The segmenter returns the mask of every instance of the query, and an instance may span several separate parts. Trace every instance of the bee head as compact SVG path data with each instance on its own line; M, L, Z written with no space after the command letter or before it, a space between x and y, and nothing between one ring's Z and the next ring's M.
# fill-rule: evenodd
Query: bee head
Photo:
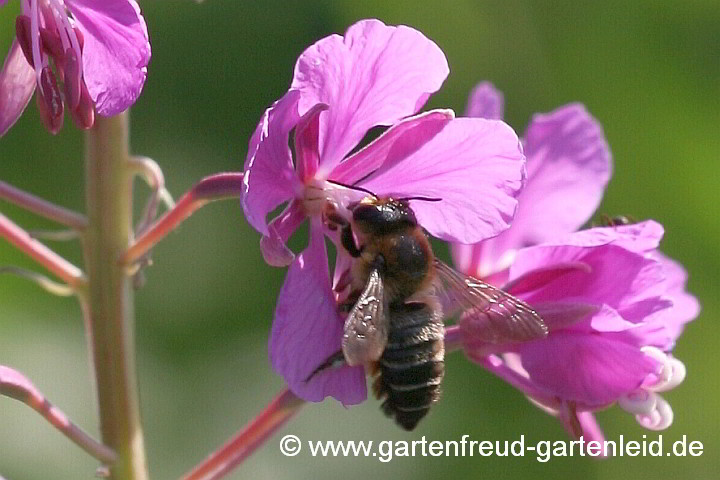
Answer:
M375 198L364 201L356 205L353 209L353 221L357 228L365 233L374 234L388 234L404 228L411 228L417 226L417 220L414 213L410 207L408 202L403 200L395 200L390 198L380 199Z

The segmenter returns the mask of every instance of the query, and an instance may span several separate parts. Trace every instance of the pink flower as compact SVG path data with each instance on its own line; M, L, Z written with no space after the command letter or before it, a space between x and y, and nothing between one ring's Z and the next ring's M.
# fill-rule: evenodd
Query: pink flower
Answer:
M135 0L21 0L23 14L16 19L16 37L0 73L0 135L4 135L24 111L37 85L38 89L37 104L46 128L54 134L62 128L64 107L67 106L74 121L81 128L89 128L93 125L95 112L103 116L112 116L124 111L136 101L143 87L150 58L150 47L146 25ZM58 84L63 83L62 93Z
M528 182L519 199L518 213L512 227L497 237L472 245L453 245L453 255L461 271L494 282L505 283L505 289L532 305L543 317L551 332L545 339L512 345L488 345L477 334L476 318L465 316L459 322L467 356L523 391L539 407L560 419L571 434L590 440L604 438L592 412L616 403L636 416L637 422L649 429L666 429L672 421L672 408L658 393L675 387L685 378L685 366L669 354L686 323L697 317L699 307L696 299L685 291L686 273L681 266L656 251L664 230L653 221L632 225L589 229L575 233L570 233L587 221L600 200L610 174L609 153L599 126L580 106L573 105L533 119L525 139L528 162ZM471 97L469 112L502 115L502 97L488 84L480 84Z
M452 251L456 268L466 272L472 271L484 278L502 271L511 264L514 253L519 248L549 240L576 230L588 221L599 204L611 174L611 154L600 125L580 103L565 105L547 114L536 114L532 119L523 138L524 150L527 160L528 182L518 198L518 209L511 228L481 245L454 245ZM490 84L484 81L472 91L466 111L468 115L489 118L503 118L503 96ZM493 278L498 283L503 283L501 278Z
M437 110L416 114L431 94L440 88L449 71L445 57L438 46L414 29L404 26L390 27L377 20L363 20L350 27L344 36L334 35L322 39L304 51L297 62L290 90L265 112L249 144L242 204L248 222L262 234L261 248L266 261L275 266L291 265L278 300L270 341L270 359L274 368L283 376L294 393L309 401L319 401L331 395L345 404L357 404L366 398L365 373L360 367L324 371L305 382L310 373L330 355L340 350L343 324L330 283L324 236L338 240L322 221L328 209L349 218L349 205L367 195L342 185L354 185L384 196L405 197L418 196L440 198L439 202L410 201L419 223L432 235L446 240L473 243L495 235L508 227L517 205L515 197L524 182L524 159L516 134L501 121L467 118L455 119L452 110ZM305 218L310 220L310 245L296 257L284 244ZM364 148L356 149L371 127L390 126L384 133ZM267 215L285 202L285 210L268 224ZM340 248L337 263L344 266L350 259ZM294 154L287 145L294 130Z
M561 419L571 433L580 436L588 427L593 438L602 434L589 413L616 403L635 415L640 424L649 429L665 429L672 423L672 408L658 393L676 387L685 377L685 366L669 354L686 323L696 317L699 309L697 301L684 291L686 275L682 267L655 251L663 232L660 224L650 221L634 225L591 229L569 235L556 241L520 249L509 269L507 290L532 305L543 317L550 330L547 338L521 344L490 347L473 337L474 318L462 318L460 324L468 357L486 366L490 355L503 361L509 369L505 374L519 376L513 384L527 383L521 389L534 401ZM580 411L588 413L575 417Z

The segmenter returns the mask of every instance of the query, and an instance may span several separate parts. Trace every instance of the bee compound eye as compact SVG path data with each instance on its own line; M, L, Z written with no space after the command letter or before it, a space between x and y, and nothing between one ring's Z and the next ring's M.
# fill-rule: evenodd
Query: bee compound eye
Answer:
M361 204L356 207L353 211L353 219L357 222L361 222L369 224L376 224L383 221L384 217L382 208L378 205L365 205Z

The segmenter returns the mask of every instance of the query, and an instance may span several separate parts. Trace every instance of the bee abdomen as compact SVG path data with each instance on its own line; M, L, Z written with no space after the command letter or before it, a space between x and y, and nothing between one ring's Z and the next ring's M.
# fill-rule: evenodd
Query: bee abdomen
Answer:
M386 348L379 362L379 375L374 384L376 396L380 399L385 398L382 408L386 415L394 417L397 423L407 430L412 430L428 412L431 406L440 396L440 387L444 373L444 355L443 330L440 315L426 304L414 303L390 307L390 329Z

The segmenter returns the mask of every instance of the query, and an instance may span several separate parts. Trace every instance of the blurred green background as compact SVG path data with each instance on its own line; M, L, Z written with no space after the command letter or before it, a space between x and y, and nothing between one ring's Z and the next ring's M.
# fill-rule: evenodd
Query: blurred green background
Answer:
M512 478L575 478L598 479L715 478L720 467L720 388L718 384L720 194L720 5L717 0L577 2L573 1L433 2L248 2L209 0L202 4L177 0L142 3L154 50L145 91L132 111L132 150L155 158L164 169L167 185L176 198L206 174L241 169L249 137L264 108L286 91L297 55L312 42L368 16L415 27L437 42L447 55L452 72L441 91L432 97L426 108L450 107L462 113L469 90L480 80L490 80L506 94L506 120L521 133L533 112L545 112L570 101L582 101L603 125L614 155L615 172L600 212L658 219L667 227L663 250L686 265L690 273L689 289L702 301L703 312L679 341L675 354L687 364L688 378L680 388L665 395L675 411L675 423L664 434L665 445L683 437L703 442L705 453L697 458L556 458L541 464L532 457L398 458L383 464L376 458L312 458L306 450L293 459L281 456L277 443L282 434L293 433L305 440L458 440L465 433L475 440L516 440L523 433L528 443L567 438L560 424L532 406L519 393L456 354L448 359L443 399L414 433L404 433L382 416L374 399L347 410L332 400L309 406L230 478ZM252 418L284 385L268 365L266 343L275 302L285 271L265 266L258 248L258 234L247 226L237 201L207 206L156 247L146 286L137 293L137 329L140 387L150 471L154 479L176 479ZM49 297L27 281L0 276L0 363L18 368L86 430L98 432L80 311L74 300ZM0 144L0 179L72 208L83 210L83 136L69 122L56 138L43 131L33 104ZM0 397L0 474L10 479L91 479L97 464L20 403ZM656 439L656 433L643 430L631 416L615 408L598 415L609 439ZM0 11L0 48L9 47L19 3L14 1ZM51 225L2 202L0 210L27 228L47 228ZM0 265L36 266L0 241ZM52 245L75 262L81 262L79 247L73 243ZM139 201L148 191L138 183Z

